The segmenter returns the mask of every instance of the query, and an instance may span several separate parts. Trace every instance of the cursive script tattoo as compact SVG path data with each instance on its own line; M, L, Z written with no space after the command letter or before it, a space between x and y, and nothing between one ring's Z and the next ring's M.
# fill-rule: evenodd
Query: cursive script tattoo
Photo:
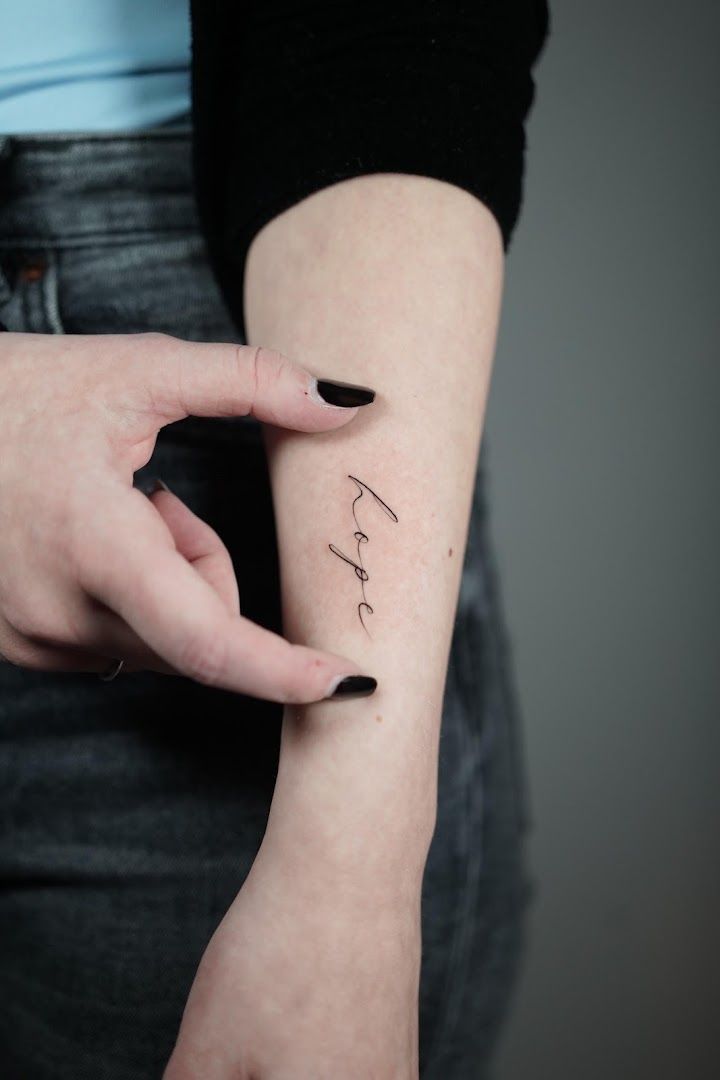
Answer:
M354 538L357 542L357 562L346 555L333 544L328 545L330 550L341 559L353 567L356 575L361 582L362 600L357 606L358 614L361 624L368 635L371 636L363 618L363 609L369 614L373 613L373 607L368 603L365 590L365 584L368 580L369 576L363 564L361 554L361 545L368 542L368 536L361 528L355 509L355 505L363 496L365 491L373 497L374 501L394 523L398 523L398 518L388 505L367 485L348 473L348 477L358 486L358 493L352 501L352 512L356 527Z

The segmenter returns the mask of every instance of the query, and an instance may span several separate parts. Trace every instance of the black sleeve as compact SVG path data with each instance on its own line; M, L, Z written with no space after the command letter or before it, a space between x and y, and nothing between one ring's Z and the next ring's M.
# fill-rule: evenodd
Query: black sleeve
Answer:
M208 0L191 0L193 159L196 200L213 267L232 314L243 336L242 287L246 254L253 237L267 221L313 192L348 177L377 172L413 173L452 182L476 195L496 216L507 249L520 209L524 168L525 120L535 95L532 69L548 34L547 0Z

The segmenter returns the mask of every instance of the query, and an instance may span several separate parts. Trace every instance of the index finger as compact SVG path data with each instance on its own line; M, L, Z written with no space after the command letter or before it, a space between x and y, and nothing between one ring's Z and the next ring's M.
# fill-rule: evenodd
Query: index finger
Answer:
M289 643L285 638L239 615L230 614L215 590L204 580L175 548L170 531L142 492L135 489L123 489L107 499L85 539L79 569L81 584L88 592L116 611L149 647L180 673L207 685L282 703L304 704L327 698L341 678L363 674L355 663L330 653Z

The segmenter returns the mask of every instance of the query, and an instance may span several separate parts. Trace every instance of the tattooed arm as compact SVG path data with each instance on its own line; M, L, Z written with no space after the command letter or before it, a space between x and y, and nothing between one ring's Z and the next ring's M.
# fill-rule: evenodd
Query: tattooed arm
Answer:
M420 887L435 818L438 739L444 688L500 303L503 259L500 229L484 205L459 187L422 176L375 173L324 188L270 221L254 239L247 261L245 303L249 342L274 347L322 376L375 388L376 400L338 432L308 435L266 428L278 533L285 635L291 640L349 656L379 682L373 695L286 708L279 772L268 829L251 873L203 961L205 996L194 988L184 1024L198 1014L197 1031L226 1030L268 1070L257 1076L415 1077L417 1068L417 1008Z
M359 177L322 190L270 222L256 237L247 262L245 304L249 343L263 342L329 376L375 388L377 398L346 429L310 437L273 428L266 431L280 550L285 631L291 640L347 654L379 681L371 697L286 710L280 772L270 827L294 827L355 863L359 874L392 865L420 877L434 822L439 722L499 310L503 259L500 233L494 218L476 198L455 186L421 176L385 174Z
M376 389L375 403L339 432L308 436L270 428L267 439L278 530L285 631L291 640L348 654L379 682L373 696L286 710L280 766L268 837L288 854L301 878L310 850L329 865L335 896L338 878L374 905L400 895L415 903L435 818L438 738L444 687L499 312L503 261L500 231L488 210L465 190L421 176L375 175L353 179L321 191L274 220L258 235L248 258L245 296L249 341L268 344L330 376Z

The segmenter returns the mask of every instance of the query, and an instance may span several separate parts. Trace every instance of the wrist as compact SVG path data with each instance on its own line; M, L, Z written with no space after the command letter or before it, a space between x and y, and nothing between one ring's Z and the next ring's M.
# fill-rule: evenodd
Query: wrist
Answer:
M262 849L303 875L311 865L313 874L334 890L360 896L385 891L391 899L398 894L413 896L419 891L436 820L437 792L435 760L426 769L397 767L404 755L386 755L383 761L373 760L372 754L362 759L355 753L348 762L341 751L345 743L335 744L330 731L306 733L299 741L286 725L276 786ZM336 717L331 724L354 722Z
M316 906L330 905L333 909L349 912L384 912L392 916L400 912L414 919L418 914L428 845L411 838L406 848L378 842L378 836L365 831L346 831L341 838L325 830L320 835L316 829L304 828L297 821L271 814L261 848L253 866L253 873L262 874L269 867L282 869L282 878L292 890L301 890L309 902Z

